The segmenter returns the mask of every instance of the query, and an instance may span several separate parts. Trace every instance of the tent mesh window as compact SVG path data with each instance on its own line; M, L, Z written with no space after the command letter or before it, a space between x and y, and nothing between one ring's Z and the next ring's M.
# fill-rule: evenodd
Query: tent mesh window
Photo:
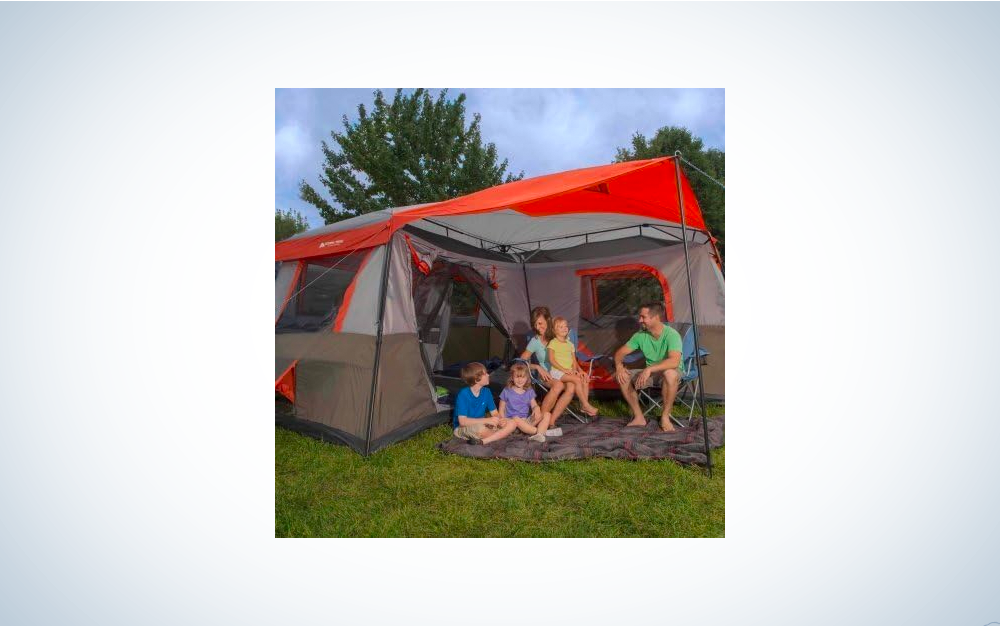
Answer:
M635 318L640 307L648 302L665 302L663 289L658 279L649 273L641 270L627 270L582 277L581 320L591 326L601 328L613 325L622 318Z
M579 339L582 351L597 354L611 354L641 328L636 315L642 305L653 302L665 303L664 291L659 278L642 269L630 269L586 274L581 277L580 322Z
M292 295L276 325L276 333L294 332L314 332L331 327L344 301L345 295L366 256L366 252L355 252L346 254L312 259L305 261Z
M464 280L455 280L450 300L451 310L451 324L458 326L476 326L480 310L479 303L470 284Z

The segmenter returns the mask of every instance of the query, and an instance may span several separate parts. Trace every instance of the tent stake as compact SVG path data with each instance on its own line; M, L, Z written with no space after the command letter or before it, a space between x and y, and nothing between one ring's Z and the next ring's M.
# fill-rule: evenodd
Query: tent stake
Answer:
M386 254L381 279L379 309L376 321L377 329L372 380L370 390L368 413L368 420L365 443L365 457L370 456L370 451L374 412L374 405L377 387L377 382L380 363L380 355L383 337L384 317L387 293L387 284L391 258L392 245L394 237L389 235L386 245ZM392 232L390 222L390 233Z
M703 368L700 361L701 349L698 328L696 307L690 269L687 232L682 187L680 158L682 158L680 151L675 151L674 159L675 175L681 222L685 268L690 302L692 322L692 330L694 334L695 350L695 362L698 368L698 384L702 422L708 473L710 478L712 477L712 462L710 454L710 448L704 392Z

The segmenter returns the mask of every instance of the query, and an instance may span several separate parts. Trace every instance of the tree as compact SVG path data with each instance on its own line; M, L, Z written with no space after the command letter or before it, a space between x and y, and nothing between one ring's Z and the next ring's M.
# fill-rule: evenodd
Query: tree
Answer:
M386 101L381 91L374 91L374 109L369 113L363 104L358 105L358 120L354 123L343 117L344 132L330 132L336 148L322 142L325 161L320 181L336 204L330 202L303 180L299 188L301 198L317 207L324 220L329 223L386 208L441 201L522 178L523 172L517 175L505 174L509 162L505 158L499 165L495 144L482 144L479 113L474 115L470 125L465 124L465 95L461 94L454 100L447 100L447 90L441 91L436 100L424 89L418 89L409 97L397 90L391 103Z
M276 242L280 241L300 232L306 231L309 227L308 221L300 212L289 209L285 211L276 208L275 219L275 230Z
M667 126L659 129L649 141L640 132L633 135L631 148L619 148L614 162L620 162L653 158L664 156L673 156L676 150L680 151L683 157L713 178L725 184L725 152L714 148L705 149L702 139L693 136L689 130L682 127ZM711 232L718 240L719 253L724 257L725 223L725 190L682 163L687 168L685 172L698 199L706 224Z

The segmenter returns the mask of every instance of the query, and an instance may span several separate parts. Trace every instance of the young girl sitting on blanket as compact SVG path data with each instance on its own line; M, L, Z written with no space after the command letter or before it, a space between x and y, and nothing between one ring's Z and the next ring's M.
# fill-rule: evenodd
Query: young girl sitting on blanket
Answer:
M548 355L551 366L550 375L555 379L574 386L583 411L591 417L596 416L598 412L597 408L591 405L589 401L589 377L580 366L575 356L576 348L569 340L569 328L567 320L561 317L555 317L553 323L555 337L547 344Z
M529 439L533 441L542 442L546 440L545 433L547 429L549 418L547 413L543 415L535 398L535 393L530 381L528 366L522 363L516 363L511 366L510 375L506 388L500 394L499 412L502 419L513 420L518 430L530 435Z

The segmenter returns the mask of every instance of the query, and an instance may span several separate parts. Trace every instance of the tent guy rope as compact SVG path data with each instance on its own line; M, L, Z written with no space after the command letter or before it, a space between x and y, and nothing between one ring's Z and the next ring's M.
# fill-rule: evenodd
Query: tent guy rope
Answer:
M724 190L726 186L696 166L684 157L680 156L681 160L693 169L701 174L719 186Z

